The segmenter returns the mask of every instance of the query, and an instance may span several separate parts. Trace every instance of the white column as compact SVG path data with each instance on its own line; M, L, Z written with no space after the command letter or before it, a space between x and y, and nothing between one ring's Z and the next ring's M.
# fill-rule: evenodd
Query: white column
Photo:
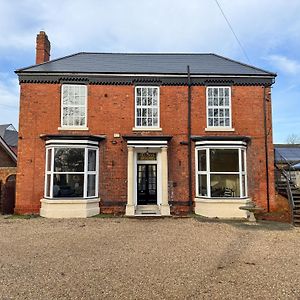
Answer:
M127 177L127 199L126 212L126 216L134 216L135 212L134 199L134 148L130 146L128 146L128 158Z
M170 214L170 207L168 203L168 162L167 151L167 147L162 147L161 150L161 158L162 178L162 203L160 208L161 214L161 215L165 216L169 216Z

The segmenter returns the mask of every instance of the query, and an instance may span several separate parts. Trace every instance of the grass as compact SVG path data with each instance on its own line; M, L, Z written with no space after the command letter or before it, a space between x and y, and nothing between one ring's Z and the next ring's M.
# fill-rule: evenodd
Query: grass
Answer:
M15 214L11 215L8 215L3 218L8 219L28 219L39 218L40 216L36 214L28 214L24 215Z
M99 214L91 217L94 218L117 218L122 217L121 215L109 214Z

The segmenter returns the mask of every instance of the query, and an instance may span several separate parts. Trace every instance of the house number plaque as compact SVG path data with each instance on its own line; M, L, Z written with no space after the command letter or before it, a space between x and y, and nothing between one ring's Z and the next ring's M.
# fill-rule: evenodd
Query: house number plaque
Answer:
M138 153L138 160L143 161L156 160L156 153L152 153L146 152L144 153Z

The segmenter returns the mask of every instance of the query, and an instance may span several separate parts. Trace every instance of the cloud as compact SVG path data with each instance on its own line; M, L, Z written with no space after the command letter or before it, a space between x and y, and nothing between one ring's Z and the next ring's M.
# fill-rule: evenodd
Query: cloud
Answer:
M242 61L247 61L214 0L191 0L187 1L177 0L84 0L46 0L42 1L30 0L14 1L0 0L0 67L3 72L0 76L0 124L4 117L17 120L18 84L12 70L33 64L35 60L35 35L41 30L45 30L51 42L51 59L82 51L109 52L213 52ZM288 120L293 115L298 104L299 94L299 75L300 23L300 0L294 0L278 0L253 0L249 1L233 0L218 0L251 61L256 66L279 73L273 91L275 101L273 103L274 115L280 115ZM277 133L283 131L279 127L275 125ZM291 87L287 92L287 86Z
M293 60L283 55L269 55L268 58L275 67L277 69L287 74L295 75L298 73L300 73L300 62L295 60Z
M1 110L5 108L5 109L10 110L18 110L19 100L19 87L18 82L16 78L11 78L9 73L0 73L0 106Z
M33 0L24 0L18 3L18 10L14 1L0 0L0 28L10 28L10 30L2 30L0 37L0 51L9 51L14 48L28 53L34 51L35 34L43 28L48 34L52 42L53 58L80 51L123 51L216 52L224 55L245 60L241 50L214 1L189 0L187 4L180 0L116 0L112 1L98 0L88 0L84 1L68 0L61 1L55 0L37 2ZM281 45L283 36L291 37L295 42L300 28L300 22L297 16L300 8L300 2L296 0L290 0L288 7L285 1L279 0L274 0L270 6L270 0L254 0L250 1L230 0L218 0L250 57L256 57L255 51L265 53Z

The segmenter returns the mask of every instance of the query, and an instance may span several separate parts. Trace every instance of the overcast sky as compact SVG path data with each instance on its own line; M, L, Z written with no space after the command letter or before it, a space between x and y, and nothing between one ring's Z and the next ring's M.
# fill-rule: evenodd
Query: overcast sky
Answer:
M249 64L249 62L234 37L214 0L59 0L21 0L0 0L0 123L13 123L17 128L18 122L19 88L17 78L14 73L15 69L35 64L35 35L41 30L46 31L52 46L51 55L52 59L82 51L105 52L214 52ZM300 134L300 0L218 0L236 33L246 52L251 64L278 74L272 91L273 113L273 125L274 143L285 142L288 134Z

